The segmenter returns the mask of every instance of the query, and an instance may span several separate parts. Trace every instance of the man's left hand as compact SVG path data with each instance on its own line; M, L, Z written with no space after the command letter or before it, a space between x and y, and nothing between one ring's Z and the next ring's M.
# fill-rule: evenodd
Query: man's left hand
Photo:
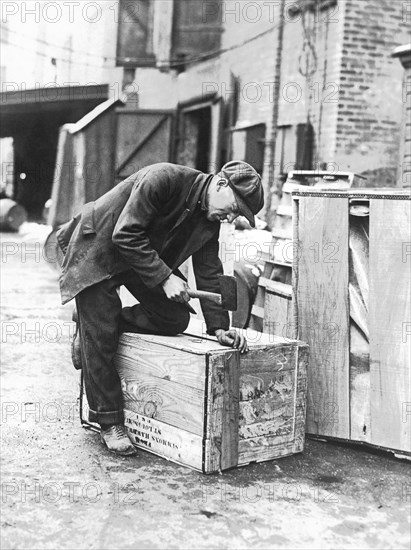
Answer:
M246 340L244 336L238 333L236 330L232 329L230 330L218 329L214 332L220 344L238 349L240 353L244 353L248 351L248 345Z

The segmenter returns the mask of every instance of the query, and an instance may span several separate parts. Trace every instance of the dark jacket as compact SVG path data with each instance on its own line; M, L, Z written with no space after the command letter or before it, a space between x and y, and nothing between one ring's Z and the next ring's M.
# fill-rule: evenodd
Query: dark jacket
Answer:
M200 197L210 177L194 169L167 163L161 163L147 167L132 175L94 202L84 205L81 212L57 232L57 239L65 255L60 278L60 287L63 304L71 300L80 292L90 286L131 268L136 271L149 289L160 284L188 258L192 256L194 272L198 289L219 293L218 275L223 272L218 255L220 222L209 222L200 207ZM213 333L216 328L229 329L229 315L214 303L202 301L201 305L209 332Z

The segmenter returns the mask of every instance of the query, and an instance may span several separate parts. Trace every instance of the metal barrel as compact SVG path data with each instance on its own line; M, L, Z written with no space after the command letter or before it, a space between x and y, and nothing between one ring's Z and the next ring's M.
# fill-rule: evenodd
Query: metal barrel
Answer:
M6 198L4 199L0 199L0 231L18 231L20 227L27 219L27 213L24 207L18 204L11 199Z

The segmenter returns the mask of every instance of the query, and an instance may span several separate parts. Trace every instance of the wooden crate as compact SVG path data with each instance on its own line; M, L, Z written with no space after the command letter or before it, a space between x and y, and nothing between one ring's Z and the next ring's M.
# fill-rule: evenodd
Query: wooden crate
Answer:
M257 461L264 461L302 452L304 444L306 400L306 364L308 360L308 347L301 342L263 334L248 330L249 352L243 355L233 349L220 346L216 340L202 333L203 324L199 323L183 335L169 337L124 333L121 338L115 362L122 384L124 400L125 424L131 438L137 446L175 462L208 474Z
M288 173L287 179L282 188L282 195L276 213L272 230L272 241L268 257L264 259L264 271L258 282L258 287L251 313L250 328L270 333L273 327L286 324L290 327L291 313L286 320L282 313L291 309L291 297L292 267L294 246L292 241L293 235L292 215L293 211L292 196L293 192L306 189L310 186L320 189L347 189L365 179L351 172L311 171L292 171ZM285 293L283 287L279 291L273 290L267 291L267 279L288 286ZM293 331L289 329L278 334L289 337L294 337Z
M410 455L411 398L410 387L410 219L411 204L409 192L392 189L361 189L338 192L314 190L294 192L294 238L298 248L294 263L293 284L299 337L310 345L307 406L307 432L316 435L361 442L392 450L401 455Z

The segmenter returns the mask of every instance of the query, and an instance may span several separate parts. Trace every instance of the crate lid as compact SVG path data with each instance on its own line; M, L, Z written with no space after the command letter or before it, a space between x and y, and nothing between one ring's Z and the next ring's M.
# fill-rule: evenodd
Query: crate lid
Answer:
M292 197L305 196L339 198L351 198L378 199L386 199L409 200L411 199L411 189L383 188L373 188L339 189L328 190L321 189L309 188L305 190L301 189L292 192Z
M145 334L125 333L120 337L125 345L129 341L138 339L155 344L160 344L172 348L191 353L202 355L212 352L227 352L231 348L220 345L215 337L206 334L206 328L204 323L198 320L192 319L184 334L173 336L168 336ZM243 334L246 338L250 349L255 349L268 346L297 344L302 345L303 343L298 341L275 335L261 333L251 329L242 329L236 328L236 330Z

